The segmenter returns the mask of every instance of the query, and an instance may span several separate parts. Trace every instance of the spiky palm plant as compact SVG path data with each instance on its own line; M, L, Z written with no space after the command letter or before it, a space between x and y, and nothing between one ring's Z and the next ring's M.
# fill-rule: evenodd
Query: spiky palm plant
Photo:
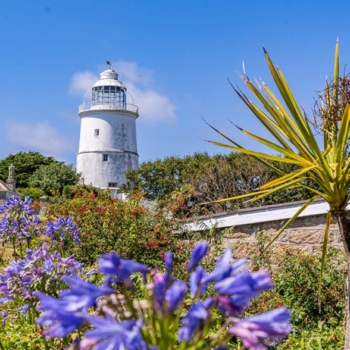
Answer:
M350 133L350 107L340 108L339 97L339 45L337 40L335 52L334 79L331 86L326 82L325 98L319 109L321 113L321 127L323 134L323 142L318 142L313 128L298 104L290 89L282 72L274 65L265 49L264 54L271 74L282 99L278 99L269 87L263 83L257 86L245 75L241 77L245 84L257 99L261 105L254 103L238 88L232 86L238 95L269 132L271 141L239 128L245 134L272 150L273 154L264 153L248 150L218 130L211 126L216 131L226 139L230 144L213 141L208 141L214 144L235 151L251 155L279 173L280 177L264 185L255 192L230 198L223 199L222 201L246 198L252 197L250 201L256 201L277 191L299 187L312 191L315 195L303 205L285 224L268 246L272 244L289 224L293 222L312 202L319 198L323 198L330 206L326 218L319 292L321 289L322 273L325 260L330 225L332 216L337 220L347 259L348 266L350 266L350 221L347 217L346 209L350 198L350 158L347 149ZM291 173L285 174L272 166L269 161L283 162L297 165L299 169ZM345 349L350 349L349 297L347 297L346 304L347 313ZM311 180L316 186L308 186ZM277 153L282 156L273 155Z

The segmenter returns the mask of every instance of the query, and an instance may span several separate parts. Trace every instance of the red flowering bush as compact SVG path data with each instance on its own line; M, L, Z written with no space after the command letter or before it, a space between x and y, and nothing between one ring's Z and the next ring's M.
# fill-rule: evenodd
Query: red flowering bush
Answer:
M164 253L171 250L175 255L175 264L181 268L175 271L183 271L193 242L182 240L170 233L180 230L176 220L168 220L169 211L164 209L164 205L158 210L144 206L144 200L141 194L136 192L131 195L128 201L120 201L110 196L108 192L95 193L91 192L80 192L75 194L74 198L63 203L50 206L48 218L52 220L56 217L72 217L74 222L80 229L80 245L67 246L67 254L74 253L77 260L92 265L101 254L113 251L127 259L138 261L149 266L162 266Z

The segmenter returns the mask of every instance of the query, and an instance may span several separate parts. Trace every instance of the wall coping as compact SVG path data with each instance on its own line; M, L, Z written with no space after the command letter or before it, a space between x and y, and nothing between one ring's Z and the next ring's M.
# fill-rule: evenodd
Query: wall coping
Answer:
M299 210L306 201L299 201L259 207L253 208L241 209L229 212L214 214L210 216L205 216L197 217L196 221L182 224L185 231L200 231L216 227L217 228L223 228L260 223L274 221L289 219ZM318 199L311 204L297 217L304 217L320 215L325 215L329 210L329 206L327 202L322 199ZM350 210L350 204L346 209Z

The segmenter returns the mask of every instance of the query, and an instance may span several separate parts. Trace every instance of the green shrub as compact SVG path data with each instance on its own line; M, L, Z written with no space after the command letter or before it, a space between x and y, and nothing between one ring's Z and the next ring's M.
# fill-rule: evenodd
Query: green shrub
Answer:
M114 251L123 258L138 261L151 267L156 266L163 266L163 256L166 251L174 251L176 271L184 272L185 265L192 245L190 241L184 241L171 234L179 228L176 221L167 219L167 211L161 210L154 210L145 207L143 197L138 193L129 198L127 202L121 201L111 197L107 191L96 194L92 192L84 192L76 195L73 199L60 204L51 205L48 219L52 221L55 217L64 216L62 217L72 216L75 224L80 228L80 244L67 246L67 254L74 253L76 259L88 265L92 265L102 254Z
M344 344L344 327L342 323L337 326L328 328L324 326L323 322L320 322L318 327L314 328L291 333L287 340L281 345L276 348L279 350L285 349L308 350L338 350L343 348Z
M260 232L258 242L259 253L252 257L251 266L253 270L266 269L270 271L275 288L271 291L263 293L259 298L253 300L251 305L246 311L246 316L261 313L277 307L284 306L292 310L292 318L293 332L287 340L277 349L342 349L344 334L344 318L345 314L344 299L344 281L346 277L346 267L344 254L340 251L335 249L329 249L327 256L327 262L323 275L321 306L319 310L318 299L318 288L321 263L320 255L310 255L303 253L282 253L278 256L273 256L269 249L265 254L261 254L266 240Z
M33 187L29 187L27 188L17 188L16 190L24 196L28 196L32 198L33 200L37 200L42 196L44 195L44 191L39 188Z
M278 307L283 305L293 310L292 321L294 328L298 330L317 327L320 321L324 322L326 326L336 326L343 322L344 314L344 304L343 300L344 292L344 280L346 273L346 267L344 263L344 259L339 251L331 249L327 256L327 262L323 277L321 300L321 307L319 310L318 301L318 287L320 271L320 257L314 255L286 253L278 259L278 268L273 269L272 276L275 287L271 292L264 293L261 297L257 299L247 311L249 313L257 313L271 308L271 306Z

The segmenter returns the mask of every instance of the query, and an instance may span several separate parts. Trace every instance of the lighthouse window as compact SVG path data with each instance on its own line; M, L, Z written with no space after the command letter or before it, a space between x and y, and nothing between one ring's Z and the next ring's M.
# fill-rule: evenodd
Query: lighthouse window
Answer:
M126 94L123 88L116 86L99 86L93 88L92 93L92 106L99 105L107 105L116 107L124 109L126 102Z
M94 135L97 136L99 136L99 131L100 133L99 129L95 129L94 131Z
M103 154L103 162L107 162L108 160L108 154Z
M109 182L108 185L109 188L116 188L117 187L117 183L115 182Z

